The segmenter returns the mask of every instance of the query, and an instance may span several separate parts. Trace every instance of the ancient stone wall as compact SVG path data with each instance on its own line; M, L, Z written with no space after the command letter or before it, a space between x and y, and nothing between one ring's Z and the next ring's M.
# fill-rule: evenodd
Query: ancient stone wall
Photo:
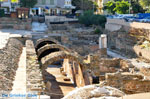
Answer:
M107 32L108 36L108 43L109 48L111 48L115 50L117 50L123 55L127 55L132 58L139 57L141 57L150 60L149 54L150 36L150 31L149 24L147 23L140 23L136 22L130 23L123 21L125 20L113 19L109 19L106 25ZM147 48L144 48L143 45L144 42L148 42L147 44ZM115 29L113 28L118 27Z
M138 74L124 73L107 73L105 77L106 77L106 85L111 86L112 86L121 90L127 94L132 94L139 93L150 92L150 80L144 80L144 76Z
M21 19L11 18L0 18L0 29L8 29L8 28L12 29L21 30L31 30L31 19L19 20Z
M1 49L0 52L0 68L1 66L0 73L0 90L2 91L6 91L8 92L12 90L13 82L16 72L17 68L18 68L18 64L20 56L21 55L23 46L24 46L22 42L16 39L12 38L10 38L5 48Z
M40 68L40 64L39 64L35 50L35 48L32 40L27 40L26 42L26 46L27 60L26 59L27 63L27 92L34 93L36 92L36 94L42 94L40 93L44 92L45 87L42 76L42 72Z
M125 22L125 20L121 19L107 19L107 23L105 27L107 28L105 29L112 31L117 30L121 28L120 26L124 26L134 28L140 29L138 28L143 29L150 29L150 24L148 23L132 22Z

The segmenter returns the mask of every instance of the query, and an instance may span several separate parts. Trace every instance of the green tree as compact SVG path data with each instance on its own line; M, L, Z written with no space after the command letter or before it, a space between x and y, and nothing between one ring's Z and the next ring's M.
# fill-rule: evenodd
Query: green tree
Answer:
M150 0L139 0L139 3L145 8L150 7Z
M131 0L130 4L129 1L130 0L113 0L109 1L105 4L104 9L105 10L107 10L109 14L110 13L115 14L116 11L117 13L122 14L123 13L124 14L129 12L129 7L130 5L131 11L130 13L134 13L132 14L139 13L144 13L145 11L141 5L140 6L139 0Z
M114 12L115 11L119 14L125 14L129 13L129 5L128 1L123 1L125 0L121 1L117 1L116 3L116 7L114 8Z
M139 2L141 5L146 11L146 12L150 12L150 0L139 0Z
M111 0L112 1L108 1L105 5L104 9L105 9L110 13L114 14L116 12L119 14L125 14L129 12L129 5L128 1L121 0L117 1Z
M114 1L109 1L105 4L104 9L105 10L109 11L108 12L108 13L115 14L114 7L115 9L116 5Z
M101 15L96 15L92 12L94 11L88 10L84 12L83 15L82 14L79 18L79 21L80 23L86 25L84 26L98 25L104 28L105 28L105 25L106 21L107 21L105 16Z
M139 4L138 0L136 1L137 0L133 0L131 3L131 10L133 14L140 13L144 13L145 11L141 5Z
M34 6L37 2L37 0L20 0L20 3L21 7L25 7L30 8L34 7Z
M76 5L76 10L85 10L83 11L88 10L93 10L93 7L94 7L94 10L96 10L97 6L97 4L91 0L72 0L72 3L75 7ZM93 5L94 5L94 6L93 6Z

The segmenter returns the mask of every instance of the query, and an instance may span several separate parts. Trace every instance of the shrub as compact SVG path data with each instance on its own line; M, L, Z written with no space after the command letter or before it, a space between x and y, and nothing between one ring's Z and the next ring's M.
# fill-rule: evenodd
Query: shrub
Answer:
M4 15L4 9L0 9L0 17L4 17L5 13Z
M105 16L101 15L96 15L92 13L94 12L90 11L86 11L83 13L84 14L79 17L79 21L82 25L83 24L87 26L94 25L99 25L104 28L105 28L106 18Z
M93 12L91 11L86 11L83 13L84 14L79 17L79 21L80 23L85 25L88 26L92 25L92 22L91 17L93 14Z
M103 34L103 32L98 28L96 28L94 32L96 34Z

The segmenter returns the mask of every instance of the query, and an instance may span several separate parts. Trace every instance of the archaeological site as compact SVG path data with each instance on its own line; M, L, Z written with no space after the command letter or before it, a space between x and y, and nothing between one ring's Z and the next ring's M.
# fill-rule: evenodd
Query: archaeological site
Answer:
M105 25L105 29L99 26L93 25L88 27L81 24L76 20L70 20L66 22L50 22L50 20L45 20L45 23L36 23L29 19L25 19L21 21L19 19L7 18L0 18L0 98L3 99L150 99L150 25L146 23L140 23L136 22L130 23L123 21L125 20L111 19L107 19L107 23ZM44 31L39 31L42 26L44 29ZM99 30L99 33L95 32Z

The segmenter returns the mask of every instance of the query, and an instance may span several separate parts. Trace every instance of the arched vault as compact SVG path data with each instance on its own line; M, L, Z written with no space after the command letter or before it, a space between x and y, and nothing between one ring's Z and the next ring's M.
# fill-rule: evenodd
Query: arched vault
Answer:
M71 52L71 50L64 46L59 44L49 44L51 45L48 44L42 47L37 50L38 59L41 60L42 57L44 57L49 54L54 52L63 51Z
M60 52L55 52L50 54L46 56L41 59L42 67L42 69L46 69L48 66L48 65L52 64L52 63L57 61L61 59L68 59L74 61L76 61L80 66L84 68L85 64L83 62L83 58L80 56L76 54L65 51L58 51Z
M40 48L46 45L47 44L60 44L56 39L49 37L45 38L42 38L37 40L36 43L35 47L36 51Z

